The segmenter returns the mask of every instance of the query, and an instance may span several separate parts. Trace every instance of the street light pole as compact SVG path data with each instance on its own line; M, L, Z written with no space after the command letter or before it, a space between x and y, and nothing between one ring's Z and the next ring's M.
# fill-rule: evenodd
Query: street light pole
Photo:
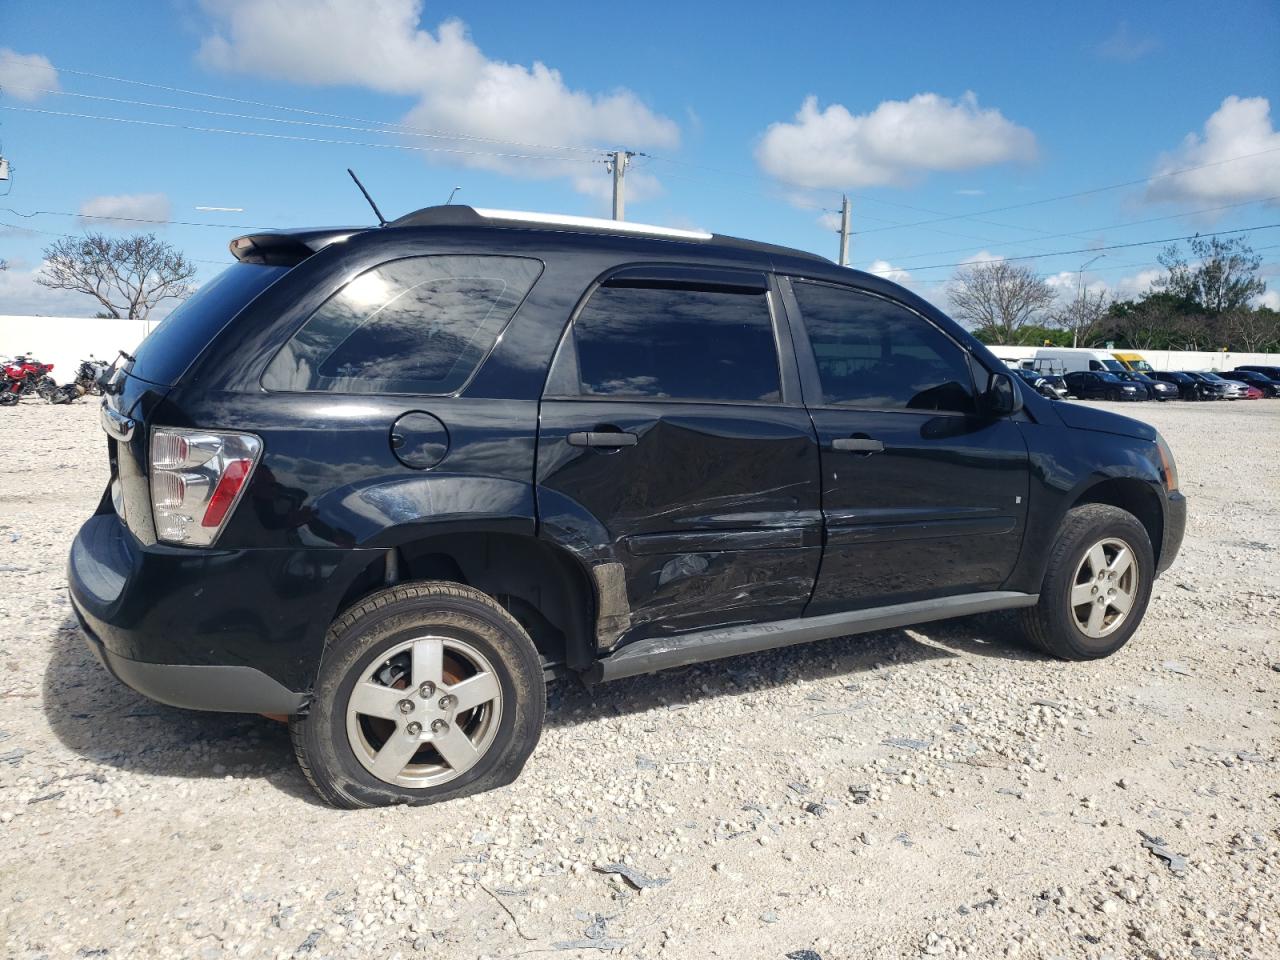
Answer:
M1077 290L1076 313L1073 325L1073 347L1078 347L1079 326L1083 307L1082 300L1082 278L1083 270L1098 260L1104 258L1106 254L1100 254L1089 260L1080 266L1077 272L1078 279Z

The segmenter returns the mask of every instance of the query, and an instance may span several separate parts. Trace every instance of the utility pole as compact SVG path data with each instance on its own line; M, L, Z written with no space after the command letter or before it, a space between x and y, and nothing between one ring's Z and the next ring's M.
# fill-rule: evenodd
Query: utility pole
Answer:
M849 266L848 252L850 231L850 205L847 195L842 195L839 252L838 265L843 266Z
M624 220L625 198L625 188L624 181L625 173L631 157L635 154L631 151L620 150L614 152L611 159L607 165L612 174L613 180L613 220Z
M1099 259L1105 258L1106 254L1100 254L1082 264L1077 271L1078 282L1077 286L1076 315L1073 321L1073 347L1078 347L1079 326L1082 320L1083 302L1082 274L1083 270Z

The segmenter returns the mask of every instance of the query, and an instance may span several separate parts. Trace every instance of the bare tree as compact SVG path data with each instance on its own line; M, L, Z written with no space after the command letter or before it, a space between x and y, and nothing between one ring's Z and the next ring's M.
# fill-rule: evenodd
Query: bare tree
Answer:
M1245 352L1263 352L1280 341L1280 314L1267 309L1250 309L1246 307L1233 310L1222 317L1222 329L1233 345L1243 345Z
M977 329L989 334L994 343L1013 345L1020 343L1022 332L1039 314L1050 306L1054 299L1053 290L1029 268L1004 261L993 261L979 264L957 271L948 294L954 313Z
M36 281L47 288L72 290L90 295L102 303L110 317L145 320L157 305L169 299L185 299L194 289L191 283L197 269L179 251L153 234L141 234L116 238L97 233L87 233L84 237L60 239L45 249L43 267Z
M1073 346L1088 346L1099 335L1111 304L1111 297L1104 289L1093 293L1084 288L1071 301L1060 306L1050 317L1052 325L1071 334Z

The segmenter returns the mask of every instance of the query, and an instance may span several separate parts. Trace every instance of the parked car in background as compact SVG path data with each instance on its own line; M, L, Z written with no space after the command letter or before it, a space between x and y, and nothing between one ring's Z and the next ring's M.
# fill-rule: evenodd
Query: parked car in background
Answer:
M1247 392L1241 383L1222 378L1215 371L1186 371L1192 375L1201 379L1214 386L1221 399L1232 400L1243 399Z
M1033 370L1021 367L1011 367L1012 372L1042 395L1052 399L1066 399L1068 392L1064 384L1058 376L1051 379L1058 381L1057 385L1050 382L1050 377L1044 376Z
M1260 373L1268 377L1273 380L1280 381L1280 366L1260 365L1241 365L1236 368L1237 371L1251 371Z
M1140 386L1147 392L1147 399L1163 401L1177 398L1177 389L1146 374L1134 371L1126 371L1114 374L1120 379Z
M1232 394L1230 399L1237 399L1237 394L1233 385L1229 386L1229 382L1219 379L1212 379L1199 371L1182 371L1185 375L1190 377L1201 386L1201 398L1208 400L1223 400L1228 399L1228 393Z
M1193 377L1189 374L1178 371L1157 371L1152 375L1157 380L1173 386L1177 388L1180 399L1187 401L1194 401L1215 399L1214 392L1208 384Z
M1064 378L1070 394L1080 399L1122 401L1136 401L1149 399L1146 388L1140 385L1126 382L1113 373L1106 371L1077 371L1069 371Z
M151 698L183 708L286 715L303 773L326 802L349 808L449 800L511 783L533 752L544 723L547 678L571 673L591 684L743 653L995 610L1018 610L1028 640L1065 660L1101 659L1122 647L1140 626L1155 579L1176 557L1187 515L1170 449L1152 425L1080 404L1049 402L1014 375L966 330L908 289L808 253L696 231L453 205L422 209L378 228L353 227L252 233L230 244L236 263L189 298L110 373L102 404L110 479L71 547L67 575L71 603L90 649L115 677ZM1137 389L1100 373L1104 393Z
M1246 391L1245 395L1242 399L1254 400L1257 399L1262 399L1264 395L1261 389L1254 385L1250 384L1243 384Z
M1264 397L1273 398L1280 396L1280 381L1256 371L1245 369L1238 369L1231 371L1224 371L1219 374L1222 378L1244 383L1260 390Z
M1067 399L1070 394L1064 379L1061 375L1050 373L1046 373L1042 375L1046 384L1054 393L1056 399Z

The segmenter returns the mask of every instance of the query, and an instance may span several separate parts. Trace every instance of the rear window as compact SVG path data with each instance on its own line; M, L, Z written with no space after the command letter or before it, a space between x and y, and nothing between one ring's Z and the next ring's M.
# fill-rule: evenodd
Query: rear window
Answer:
M154 383L168 385L174 384L205 346L246 306L290 268L237 263L203 286L169 315L144 339L135 352L135 361L130 371L135 376Z
M322 304L274 358L262 378L264 388L277 391L324 391L346 393L448 394L460 389L488 354L542 270L540 261L515 257L443 255L407 258L385 263L358 276Z

